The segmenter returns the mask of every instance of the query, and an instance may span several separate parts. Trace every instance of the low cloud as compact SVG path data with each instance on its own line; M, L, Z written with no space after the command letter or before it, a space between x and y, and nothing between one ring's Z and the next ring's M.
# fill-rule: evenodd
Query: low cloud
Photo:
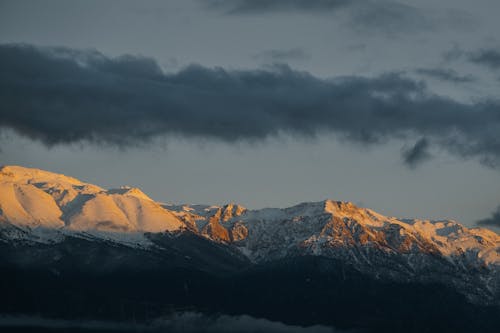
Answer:
M354 76L325 79L318 78L306 72L296 71L285 65L253 70L229 70L193 65L171 74L164 73L152 58L128 55L110 59L99 52L9 44L0 46L0 129L12 129L20 134L48 145L68 144L86 142L124 147L149 143L158 137L179 136L194 139L210 139L229 143L259 141L281 135L313 138L322 134L333 134L339 139L364 145L377 145L392 139L414 140L425 137L426 143L464 158L476 158L490 167L500 167L500 101L490 100L468 104L433 94L423 83L392 73L370 78Z
M477 221L478 226L479 225L486 226L493 226L500 227L500 206L498 206L496 210L496 211L493 212L490 217Z

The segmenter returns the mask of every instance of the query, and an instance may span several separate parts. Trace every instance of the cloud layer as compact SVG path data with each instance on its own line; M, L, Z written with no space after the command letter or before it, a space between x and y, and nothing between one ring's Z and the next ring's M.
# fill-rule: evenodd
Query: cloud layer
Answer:
M475 104L465 104L432 94L423 84L396 74L388 74L373 78L355 77L321 79L282 65L262 70L229 70L192 65L178 72L165 74L153 59L128 55L110 59L98 52L11 44L0 46L0 128L12 129L23 135L50 145L89 142L123 146L147 143L160 136L176 135L191 138L213 139L231 143L241 141L252 142L284 134L293 136L310 137L325 133L334 134L337 138L366 145L382 143L390 139L402 139L413 142L425 137L425 153L432 147L438 147L458 156L478 159L492 167L500 167L500 104L496 101L486 101ZM414 153L405 158L409 164L421 160L417 149Z

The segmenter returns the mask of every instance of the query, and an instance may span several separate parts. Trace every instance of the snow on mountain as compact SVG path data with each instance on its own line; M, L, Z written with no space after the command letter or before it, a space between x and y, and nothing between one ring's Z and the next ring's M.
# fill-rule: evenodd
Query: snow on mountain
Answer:
M0 169L0 240L6 241L19 239L45 243L56 242L70 234L77 237L117 242L127 246L152 247L145 232L189 231L237 250L255 263L277 260L288 257L309 255L340 259L361 271L375 276L407 281L433 282L438 281L450 284L476 301L481 299L498 300L500 296L500 236L492 231L480 228L467 228L454 221L435 221L387 217L365 208L358 207L352 203L328 200L317 202L302 203L285 209L272 208L249 210L235 203L222 206L192 205L170 205L157 203L138 189L126 187L108 190L66 176L39 170L6 165Z
M64 228L82 231L88 230L134 232L157 232L178 230L185 227L184 223L168 210L152 200L139 189L125 188L105 190L97 186L85 183L70 177L45 171L14 166L5 166L0 169L0 221L7 222L19 226Z
M7 183L0 183L0 184L0 203L1 215L0 219L15 224L29 226L36 226L40 225L50 227L61 227L65 223L60 219L62 214L61 210L50 195L34 186L25 184Z
M416 253L438 255L453 260L460 260L472 265L500 264L500 236L491 230L479 228L467 228L454 221L407 220L384 216L366 208L360 208L349 202L327 200L320 202L304 203L284 209L270 208L258 210L246 210L240 206L230 218L225 212L235 206L214 207L170 206L180 218L186 221L196 221L197 231L214 240L233 242L250 256L256 262L281 258L290 254L299 253L320 255L324 254L335 255L335 249L346 248L350 250L355 249L376 250L386 254L412 254ZM219 230L215 233L211 233L206 226Z
M253 261L269 260L282 257L296 252L320 255L341 248L361 248L375 250L388 254L403 254L420 253L440 255L451 260L463 260L468 264L477 266L500 263L500 236L491 230L479 228L467 228L454 221L437 221L400 219L383 216L369 209L356 207L353 203L327 200L321 202L303 203L285 209L269 208L257 210L248 210L242 206L233 203L223 206L193 205L168 205L155 202L139 189L127 187L107 190L60 174L16 166L5 166L0 169L0 221L19 226L57 228L80 231L131 232L157 232L181 230L187 228L217 242L233 243L248 254Z

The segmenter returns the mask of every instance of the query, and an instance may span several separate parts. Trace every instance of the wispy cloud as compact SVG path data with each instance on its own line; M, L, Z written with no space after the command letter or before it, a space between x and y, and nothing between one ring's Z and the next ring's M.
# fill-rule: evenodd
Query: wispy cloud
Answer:
M404 147L402 150L402 156L404 161L410 168L414 168L427 160L431 159L431 155L428 151L429 147L429 143L426 138L422 138L416 142L412 147Z
M353 30L364 33L382 33L392 36L412 32L431 30L445 26L462 29L473 27L473 20L469 14L458 10L438 11L424 10L402 2L386 0L266 0L204 0L199 2L206 8L230 15L251 15L273 13L298 13L320 15L334 15L341 20L347 19L347 23Z
M482 66L484 66L490 69L496 70L500 69L500 49L493 49L481 49L475 52L468 53L468 59L472 62Z
M200 2L206 6L206 7L222 11L228 14L260 14L270 12L282 12L286 11L295 12L315 12L334 11L351 6L354 1L350 0L208 0Z
M254 55L254 59L262 60L268 62L285 62L297 60L301 61L310 59L310 54L306 52L303 48L293 48L291 49L276 49L266 50L258 53Z
M463 83L474 82L475 78L471 75L461 75L452 69L438 68L419 68L415 70L417 74L438 80L447 81L455 83Z
M467 61L486 68L490 70L500 70L500 49L493 47L481 48L477 50L469 50L469 51L462 49L459 45L455 44L450 50L446 51L443 55L443 59L449 62L463 59Z
M314 137L323 133L331 133L347 141L368 145L382 144L390 139L426 139L420 143L425 149L435 146L463 158L477 158L483 163L492 167L500 167L500 103L495 100L486 100L470 105L433 94L424 84L395 73L369 78L355 76L326 79L318 78L306 72L296 71L285 65L265 69L245 70L229 70L192 65L172 74L165 74L153 59L128 55L110 59L99 52L25 45L1 45L0 53L0 128L12 129L23 135L50 145L84 142L123 146L147 143L160 136L181 136L194 139L206 138L230 143L242 141L252 142L283 134L301 137ZM406 160L420 162L422 156L416 149Z
M477 221L478 226L479 225L488 226L493 226L500 227L500 206L498 206L496 210L496 211L493 212L490 217Z

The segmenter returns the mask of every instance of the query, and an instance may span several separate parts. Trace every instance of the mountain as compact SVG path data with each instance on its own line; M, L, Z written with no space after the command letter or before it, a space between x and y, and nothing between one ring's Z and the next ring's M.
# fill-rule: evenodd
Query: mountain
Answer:
M71 315L95 315L95 304L101 304L106 315L117 315L113 303L118 299L121 307L135 309L145 302L158 310L168 304L173 308L186 306L226 312L246 313L299 324L327 323L353 328L401 329L417 331L431 322L440 327L453 318L458 329L471 328L487 331L499 323L491 321L491 313L500 315L500 236L487 229L465 227L454 221L443 220L435 221L387 217L352 203L328 200L301 204L284 209L272 208L250 210L233 203L222 206L194 205L173 205L156 202L137 188L106 189L55 173L16 166L0 167L0 263L6 283L0 284L0 291L10 302L0 307L1 312L44 312L63 314L68 310L59 304L69 297L85 305ZM415 318L415 311L429 315L426 319ZM423 322L408 327L408 318ZM88 280L102 282L89 288ZM33 287L34 277L43 288ZM313 312L305 316L303 306ZM378 309L374 319L373 306Z
M5 166L0 169L0 221L7 222L20 226L31 227L66 228L72 230L92 230L134 232L139 231L150 232L171 231L180 229L185 225L171 212L152 200L139 189L124 187L117 189L105 190L97 186L85 183L73 178L36 169L31 169L14 166Z

